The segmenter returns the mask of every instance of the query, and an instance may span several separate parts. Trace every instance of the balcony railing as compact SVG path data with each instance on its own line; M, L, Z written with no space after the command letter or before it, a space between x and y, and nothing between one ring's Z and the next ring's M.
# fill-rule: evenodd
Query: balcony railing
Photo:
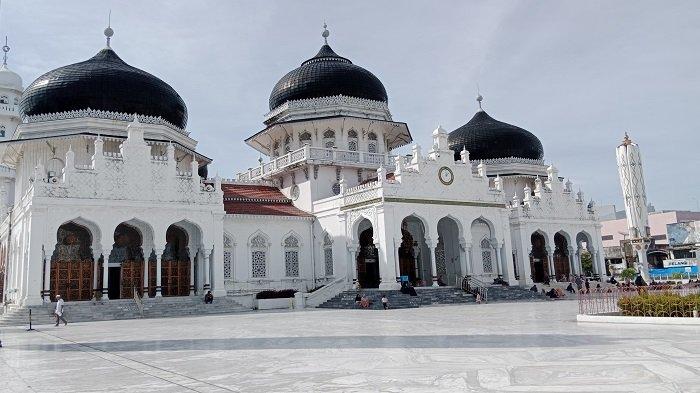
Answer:
M237 180L242 181L256 180L263 177L273 175L283 171L287 168L303 162L311 163L330 164L339 164L363 167L377 168L383 166L393 170L395 156L384 154L355 151L343 150L332 148L328 148L312 147L307 145L297 150L288 153L282 156L274 158L268 162L248 170L237 174Z

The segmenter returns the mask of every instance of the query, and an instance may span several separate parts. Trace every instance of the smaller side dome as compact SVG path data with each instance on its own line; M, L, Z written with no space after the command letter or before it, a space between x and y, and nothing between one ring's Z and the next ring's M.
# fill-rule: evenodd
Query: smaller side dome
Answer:
M469 122L453 131L448 136L449 148L454 151L455 160L459 160L462 149L469 150L471 160L482 160L514 157L537 160L542 159L544 155L542 143L535 135L528 131L516 126L493 119L484 111L480 109Z
M6 64L3 64L0 68L0 87L5 88L13 89L21 92L23 89L23 82L21 77L16 73L7 68Z

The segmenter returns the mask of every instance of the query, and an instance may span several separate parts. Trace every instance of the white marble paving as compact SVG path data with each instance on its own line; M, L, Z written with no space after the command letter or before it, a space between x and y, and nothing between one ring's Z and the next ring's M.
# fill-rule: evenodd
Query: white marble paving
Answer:
M474 305L383 311L351 310L251 313L222 316L70 324L66 327L40 326L35 333L14 328L0 331L4 347L0 351L0 391L5 392L193 392L478 392L483 391L602 392L700 392L700 336L697 327L596 324L577 323L575 301Z

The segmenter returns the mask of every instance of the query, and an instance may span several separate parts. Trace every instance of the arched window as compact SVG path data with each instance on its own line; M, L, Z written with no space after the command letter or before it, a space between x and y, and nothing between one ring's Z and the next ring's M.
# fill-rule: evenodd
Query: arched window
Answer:
M289 135L287 135L284 140L284 152L285 154L291 152L291 136Z
M323 134L323 146L326 148L331 148L335 147L335 133L333 130L327 129Z
M483 269L484 273L493 273L492 253L492 249L490 241L485 238L480 243L482 251L482 257Z
M311 145L311 135L309 132L305 132L299 135L299 146L302 147L305 145Z
M348 150L353 151L357 151L358 149L358 135L356 131L355 130L351 130L349 131L348 132Z
M286 277L299 277L299 240L295 236L291 235L284 240L285 273Z
M278 141L274 141L272 150L273 148L272 156L275 157L279 157L279 143Z
M232 255L233 247L233 241L228 236L224 236L223 242L224 252L224 279L232 279L232 263L233 253Z
M334 268L332 248L332 239L327 232L324 237L323 244L324 256L325 276L333 276Z
M267 271L266 267L267 263L267 257L268 241L261 235L257 235L250 241L251 257L251 264L252 272L251 276L254 278L263 278L267 276Z
M377 136L375 133L371 132L368 135L368 152L371 153L377 153Z

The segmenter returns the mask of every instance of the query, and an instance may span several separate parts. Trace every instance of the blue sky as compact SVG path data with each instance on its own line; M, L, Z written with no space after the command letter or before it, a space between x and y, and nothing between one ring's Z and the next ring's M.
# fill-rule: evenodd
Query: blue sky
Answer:
M271 89L281 76L315 54L322 43L321 26L327 20L333 50L378 75L388 91L390 108L395 120L407 122L417 143L429 147L431 131L440 124L450 132L470 119L477 108L475 98L478 84L484 97L484 109L495 118L529 129L543 141L546 160L598 202L622 205L614 152L625 131L642 147L648 198L659 209L700 209L700 143L698 113L700 101L700 2L602 1L346 1L63 1L3 0L0 15L0 33L10 35L10 68L21 74L26 85L46 71L89 58L104 46L103 30L112 9L113 48L124 60L165 80L181 94L189 109L188 128L199 142L199 151L215 159L214 170L226 177L255 164L259 155L241 141L261 128Z

